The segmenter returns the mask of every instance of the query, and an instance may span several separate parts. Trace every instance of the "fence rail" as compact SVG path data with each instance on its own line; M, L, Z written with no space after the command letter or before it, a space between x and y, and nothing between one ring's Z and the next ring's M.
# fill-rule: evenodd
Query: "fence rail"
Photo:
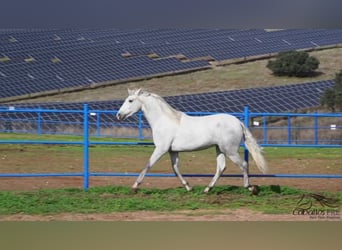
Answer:
M84 104L83 110L65 110L31 109L0 108L0 132L7 133L15 132L40 134L62 134L67 130L72 134L82 135L82 141L50 141L28 140L0 140L0 144L63 144L78 145L83 147L83 171L78 173L17 173L1 173L0 177L44 177L77 176L83 177L83 189L88 189L90 176L137 176L137 173L105 173L91 172L89 164L89 146L94 145L153 145L153 143L142 141L142 139L150 138L149 127L141 112L125 123L113 120L117 111L113 110L89 110L88 105ZM342 147L342 113L327 114L315 113L310 114L288 113L253 113L246 107L243 113L232 113L244 121L245 125L249 127L258 140L259 144L263 146L282 147L330 147L338 148ZM251 175L251 177L301 178L342 178L342 174L331 175L325 174L268 174L264 175ZM98 141L90 141L90 135L100 137L118 137L135 138L139 141L118 141L114 142ZM148 174L148 176L161 177L174 177L174 174ZM214 175L204 174L189 174L185 176L200 177L209 177ZM214 113L202 112L192 112L188 115L208 115ZM231 175L227 174L223 177L239 177L242 175ZM248 152L245 148L245 158L248 162ZM111 134L103 129L114 130Z

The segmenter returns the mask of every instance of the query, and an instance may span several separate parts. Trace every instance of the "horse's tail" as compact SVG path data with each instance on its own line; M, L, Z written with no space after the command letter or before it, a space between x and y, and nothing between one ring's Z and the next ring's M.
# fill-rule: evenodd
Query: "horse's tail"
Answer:
M251 154L257 166L262 173L266 173L268 169L267 163L266 162L262 154L262 150L260 146L258 145L256 140L253 136L248 128L242 123L241 124L243 129L245 144L247 148Z

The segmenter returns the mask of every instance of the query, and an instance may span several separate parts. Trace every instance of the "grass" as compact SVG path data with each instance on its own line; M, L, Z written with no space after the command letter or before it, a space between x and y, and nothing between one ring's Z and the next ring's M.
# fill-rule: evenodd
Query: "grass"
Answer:
M292 148L267 147L269 148L264 149L266 157L269 159L289 158L306 159L318 158L321 159L339 159L341 154L342 154L342 148L296 148L295 150Z
M324 158L328 158L335 157L341 152L341 148L297 148L294 151L293 148L279 147L267 147L263 150L269 155L267 156L276 158L285 156L296 157L307 157L312 158L312 155L318 155ZM71 135L52 135L44 134L40 135L20 133L0 133L1 141L13 141L17 140L38 141L61 141L80 142L83 140L83 136ZM136 149L140 151L152 152L154 146L145 146L133 147L130 145L115 145L115 146L98 145L92 147L93 150L97 150L104 151L111 150L115 147L116 152L120 153ZM137 141L136 139L118 138L94 137L90 137L90 141L95 142L133 142ZM64 150L67 148L78 150L76 146L68 145L70 146L57 146L53 148L56 150ZM14 145L10 145L6 144L5 148L9 148ZM153 142L150 140L142 140L145 142ZM46 148L45 146L42 147Z
M82 142L83 140L83 135L66 135L56 134L58 135L50 134L43 134L39 135L35 134L19 133L0 133L1 142L2 141L4 141L9 140L7 141L16 140L25 140L30 141L28 140L37 141L57 141L76 142ZM88 139L93 142L101 141L102 142L108 142L121 141L125 142L130 141L136 141L136 139L121 138L99 137L92 136ZM142 140L145 141L150 141L148 140Z
M273 186L260 186L261 190L258 196L253 196L245 188L233 186L217 186L208 194L203 193L204 187L194 187L193 192L187 192L184 188L160 189L150 189L144 188L133 194L128 187L115 186L113 187L97 187L91 188L87 191L73 188L71 189L43 190L26 192L0 192L0 215L19 214L17 213L40 215L64 213L105 213L150 210L151 211L166 211L189 210L205 209L210 210L235 209L244 207L265 213L278 214L291 213L301 195L308 192L301 190L287 187ZM333 194L327 193L326 195L333 195L339 199L340 204L342 204L342 194Z

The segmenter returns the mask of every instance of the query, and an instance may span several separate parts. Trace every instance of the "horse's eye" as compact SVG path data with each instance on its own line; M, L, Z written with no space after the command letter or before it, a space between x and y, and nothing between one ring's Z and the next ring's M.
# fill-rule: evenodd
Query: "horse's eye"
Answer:
M134 102L133 101L132 99L127 101L130 103Z

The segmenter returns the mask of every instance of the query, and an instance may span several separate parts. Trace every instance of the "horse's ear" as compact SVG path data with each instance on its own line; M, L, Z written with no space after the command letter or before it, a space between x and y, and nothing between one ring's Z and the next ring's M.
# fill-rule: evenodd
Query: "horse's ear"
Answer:
M136 90L135 93L135 94L139 96L141 93L142 95L142 91L143 92L141 88L140 88Z
M132 90L128 88L127 91L128 89L128 94L131 95L133 95L135 92L135 90Z

